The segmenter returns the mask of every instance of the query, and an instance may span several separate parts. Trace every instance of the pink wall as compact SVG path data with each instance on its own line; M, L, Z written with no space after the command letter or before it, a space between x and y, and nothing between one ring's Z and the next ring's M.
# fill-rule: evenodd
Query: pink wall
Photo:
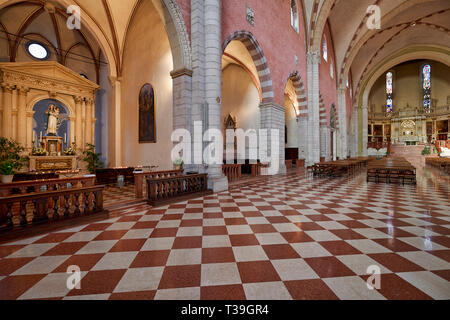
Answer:
M282 105L284 104L284 96L285 86L289 75L293 70L298 70L307 91L307 79L305 39L303 16L300 0L297 0L299 5L299 34L290 25L291 20L290 15L290 0L280 0L276 1L268 0L249 0L245 1L239 0L222 0L222 42L232 33L239 30L246 30L252 33L259 43L267 60L270 71L273 84L275 103ZM255 12L255 24L253 27L246 19L246 4ZM298 66L295 65L294 54L298 56Z
M349 87L346 91L346 102L347 120L347 126L348 130L350 127L350 123L353 109L352 106L352 102L353 100L351 96L350 92L352 88L352 83L353 83L351 74L349 71Z
M191 29L191 0L177 0L177 2L183 16L186 26L188 34L190 37Z
M334 103L337 110L337 94L336 67L334 49L333 43L328 23L324 27L324 36L326 37L327 41L328 62L323 59L323 37L321 43L321 52L322 56L320 65L319 66L319 90L323 97L326 108L327 115L327 119L328 125L330 120L330 114L331 104ZM334 74L334 80L330 74L330 66L331 62L333 64Z

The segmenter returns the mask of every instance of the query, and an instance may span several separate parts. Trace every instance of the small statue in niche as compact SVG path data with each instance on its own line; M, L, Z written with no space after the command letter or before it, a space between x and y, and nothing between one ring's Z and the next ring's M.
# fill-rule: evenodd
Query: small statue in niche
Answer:
M60 115L60 109L54 105L52 104L51 104L46 112L47 117L47 121L46 132L48 136L57 136L57 131L61 124Z

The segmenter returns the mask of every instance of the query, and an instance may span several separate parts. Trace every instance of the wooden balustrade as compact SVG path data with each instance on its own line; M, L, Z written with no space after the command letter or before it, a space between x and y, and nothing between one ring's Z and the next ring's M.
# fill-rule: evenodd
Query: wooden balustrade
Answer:
M293 165L293 160L285 160L285 165L287 170L292 169Z
M269 164L261 163L257 163L255 164L251 164L251 174L253 177L260 176L263 174L262 171L263 168L268 168L269 166Z
M222 170L223 174L227 177L229 182L240 180L242 177L242 164L225 164L223 165L222 166Z
M135 171L134 174L134 179L135 197L138 198L143 198L144 196L145 180L150 179L155 179L175 177L180 176L184 173L182 169L179 170L157 171L149 172L145 172Z
M304 168L305 166L305 159L298 159L294 160L296 161L296 168Z
M18 227L24 227L31 224L34 225L41 224L52 220L56 220L95 213L103 212L103 192L104 186L89 186L91 187L66 189L62 190L39 193L34 193L22 195L16 195L0 198L0 231L11 230Z
M88 175L86 176L69 178L49 179L42 180L24 181L10 183L4 184L0 184L0 197L5 197L16 194L25 194L46 191L53 191L60 190L68 188L79 188L88 187L94 185L95 177L96 176Z
M424 160L427 165L432 166L438 169L447 174L450 174L450 158L442 158L428 157Z
M192 175L178 176L165 178L147 179L148 197L148 201L150 205L155 206L172 201L175 199L189 195L199 194L203 195L211 192L207 190L207 174L190 174Z

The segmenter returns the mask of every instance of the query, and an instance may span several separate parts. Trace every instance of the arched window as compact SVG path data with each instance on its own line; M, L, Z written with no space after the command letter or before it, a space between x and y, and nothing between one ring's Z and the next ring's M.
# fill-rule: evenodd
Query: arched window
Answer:
M428 63L422 67L423 92L424 96L423 103L424 109L427 114L431 111L431 67Z
M334 78L334 66L332 62L330 64L330 75L333 80Z
M386 92L387 96L386 109L386 113L388 114L392 113L393 109L393 74L392 72L388 72L386 75Z
M291 10L291 26L296 30L294 31L299 32L299 24L298 11L298 7L296 1L297 0L291 0L291 6L290 4Z
M323 59L326 61L328 61L328 56L327 41L325 36L323 43Z

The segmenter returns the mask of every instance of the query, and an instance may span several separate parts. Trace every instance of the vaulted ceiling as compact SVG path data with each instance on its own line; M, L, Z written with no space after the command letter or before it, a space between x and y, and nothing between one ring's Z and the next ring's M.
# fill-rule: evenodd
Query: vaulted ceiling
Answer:
M400 50L412 46L426 46L431 45L449 48L450 38L450 1L446 0L304 0L304 6L307 13L308 24L310 28L309 41L309 50L319 50L324 26L328 22L332 35L340 84L345 83L350 71L353 81L353 86L357 91L360 87L365 75L377 65ZM378 5L381 10L381 28L369 30L366 22L370 18L367 12L370 5Z

